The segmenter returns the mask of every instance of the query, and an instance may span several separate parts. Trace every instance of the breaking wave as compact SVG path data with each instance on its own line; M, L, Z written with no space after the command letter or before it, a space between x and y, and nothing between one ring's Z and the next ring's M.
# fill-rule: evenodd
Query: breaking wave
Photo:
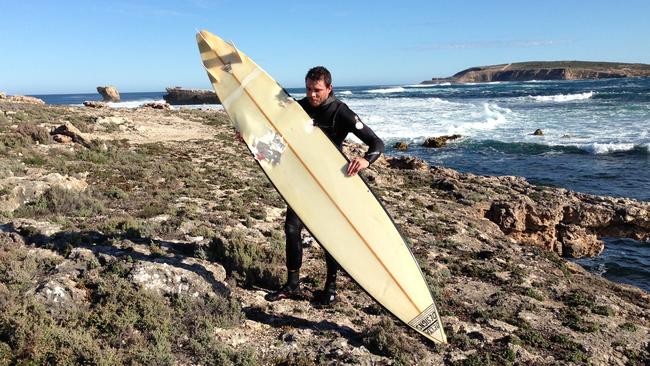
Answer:
M594 96L594 92L590 91L590 92L581 93L577 94L564 94L545 96L529 96L537 101L546 102L566 102L570 101L590 99Z
M404 92L406 90L402 87L394 87L390 88L373 89L365 91L367 93L377 93L381 94L396 93Z

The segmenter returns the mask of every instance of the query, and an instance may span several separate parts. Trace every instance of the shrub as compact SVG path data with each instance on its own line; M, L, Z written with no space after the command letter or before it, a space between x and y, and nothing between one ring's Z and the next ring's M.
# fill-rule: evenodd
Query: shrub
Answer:
M412 342L403 335L390 319L383 316L379 323L366 329L362 335L364 345L372 352L384 356L392 358L395 365L410 365L415 363L424 355L425 351L424 346L419 342Z
M38 126L32 123L22 123L17 126L16 132L20 135L29 138L33 142L38 143L45 144L49 143L50 139L50 135L48 130L44 127Z
M277 273L277 268L282 268L284 265L285 252L277 248L266 248L260 245L249 243L246 242L245 234L240 230L234 229L225 240L216 237L212 242L210 249L210 258L221 263L227 271L229 276L233 277L240 285L245 286L257 285L269 288L277 287L281 284L281 280Z
M78 192L55 186L53 186L34 201L28 203L17 209L13 214L17 217L41 217L51 215L79 216L86 217L98 214L104 211L104 207L102 203L92 197L86 192Z

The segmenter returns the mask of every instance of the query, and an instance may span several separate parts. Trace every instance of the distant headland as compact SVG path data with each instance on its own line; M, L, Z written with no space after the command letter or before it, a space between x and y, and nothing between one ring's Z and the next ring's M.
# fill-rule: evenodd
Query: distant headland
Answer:
M445 82L462 83L505 81L557 80L576 80L610 78L643 77L650 77L650 64L605 62L573 61L532 61L497 65L474 67L463 70L450 77L444 78L434 78L422 82L422 84L433 84Z

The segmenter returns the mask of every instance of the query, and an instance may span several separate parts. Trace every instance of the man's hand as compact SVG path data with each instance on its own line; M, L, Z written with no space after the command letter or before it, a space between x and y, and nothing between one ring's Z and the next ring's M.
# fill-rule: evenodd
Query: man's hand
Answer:
M348 166L347 172L348 176L353 176L357 174L357 173L366 168L369 166L369 162L364 158L360 157L355 157L355 158L351 160Z
M235 139L240 142L245 144L245 142L239 130L235 130Z

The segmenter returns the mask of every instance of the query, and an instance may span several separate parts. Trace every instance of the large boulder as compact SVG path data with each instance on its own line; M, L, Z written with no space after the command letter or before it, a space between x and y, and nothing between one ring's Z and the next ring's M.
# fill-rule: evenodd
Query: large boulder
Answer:
M180 87L175 87L173 88L166 88L167 93L163 97L166 102L172 105L183 105L206 104L221 104L217 96L213 91L193 89L183 89Z
M120 95L116 88L112 86L98 86L97 89L98 93L99 93L103 96L103 101L110 102L119 102L120 100Z
M91 147L92 139L83 133L76 127L67 120L64 124L58 127L51 131L51 135L62 135L69 136L73 141L82 145L86 147Z

